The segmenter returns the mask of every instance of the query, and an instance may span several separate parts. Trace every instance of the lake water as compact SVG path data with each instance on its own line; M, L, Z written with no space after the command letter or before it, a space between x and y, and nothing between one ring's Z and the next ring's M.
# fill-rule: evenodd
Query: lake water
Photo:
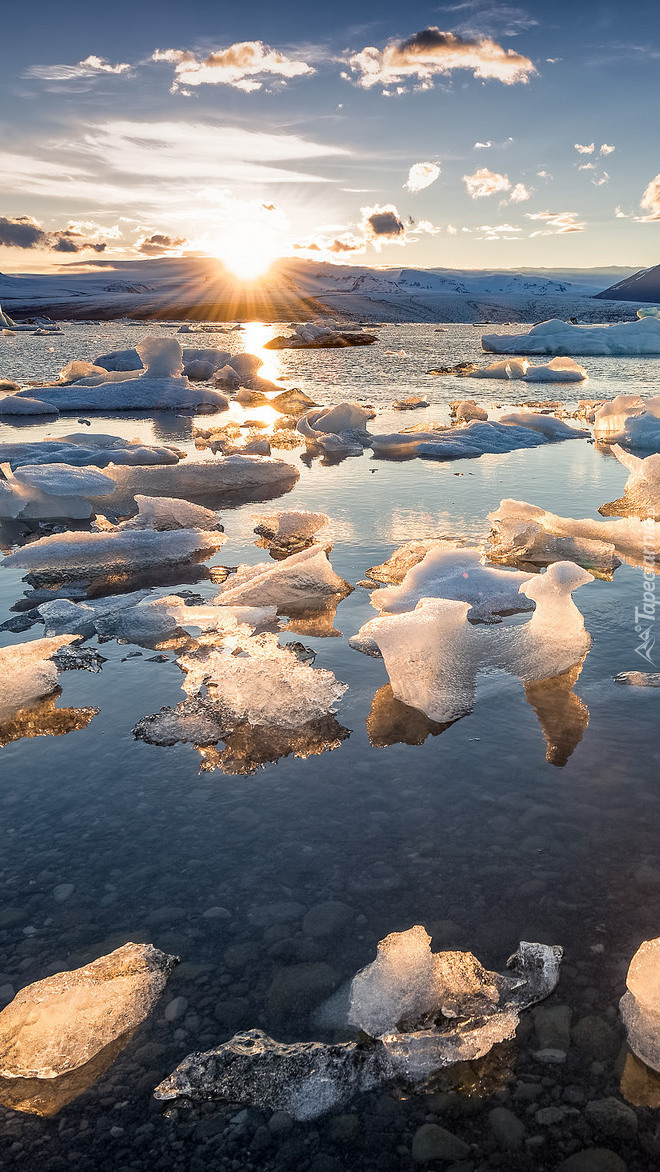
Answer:
M132 737L137 719L183 700L177 660L113 641L102 644L103 672L63 672L57 708L98 708L88 726L65 735L23 738L0 749L0 987L20 988L53 972L77 967L129 941L147 941L182 958L159 1005L101 1079L51 1120L0 1108L0 1167L31 1169L291 1169L319 1171L413 1169L412 1137L428 1121L449 1130L469 1147L442 1165L463 1172L485 1169L553 1169L578 1150L607 1148L625 1163L574 1165L575 1170L655 1169L660 1163L660 1125L654 1107L585 1109L594 1101L632 1097L618 1005L630 959L642 940L660 935L660 692L615 685L617 672L640 668L633 614L642 596L642 570L623 564L612 579L581 587L575 598L593 642L574 690L582 702L579 733L565 728L556 765L547 760L543 729L518 680L496 672L482 678L473 713L419 744L382 744L369 713L387 681L384 663L352 651L347 641L375 611L359 585L338 607L332 637L284 629L283 641L301 639L349 687L336 714L350 734L334 750L303 759L288 756L246 775L205 770L194 746L154 747ZM290 1125L267 1112L219 1104L171 1108L152 1099L152 1090L188 1052L217 1046L239 1029L260 1027L280 1040L331 1039L310 1018L326 995L373 959L379 939L415 924L426 925L437 949L471 949L488 968L502 969L520 939L564 946L561 984L547 1005L569 1007L573 1029L566 1060L557 1066L535 1056L549 1044L543 1015L527 1013L516 1040L428 1096L380 1089L313 1123ZM332 567L353 586L403 542L419 537L462 536L481 543L489 531L487 516L505 496L529 501L563 515L597 518L599 505L621 496L628 473L616 459L583 438L500 456L445 463L378 460L370 452L334 465L300 459L304 449L274 452L300 469L300 481L271 507L321 510L332 518ZM375 405L374 433L447 417L450 399L471 396L493 413L520 400L657 393L658 359L584 359L591 379L572 388L427 376L430 366L480 358L480 332L472 326L383 326L376 346L340 351L268 352L264 375L299 387L321 404L356 398ZM62 337L1 339L0 378L53 378L64 362L134 345L146 328L106 323L98 327L66 325ZM191 427L225 423L229 415L194 418L172 412L155 419L93 417L90 430L176 442L196 457ZM252 515L271 506L249 504L219 510L229 541L207 564L233 566L265 559L254 540ZM257 352L275 328L250 325L241 333L179 336L183 344ZM73 415L45 425L0 426L0 440L37 438L80 430ZM509 1151L498 1137L489 1113L502 1105L525 1125L519 1146ZM20 570L0 572L0 622L26 588ZM327 900L345 905L341 929L324 935L313 928ZM422 393L432 406L407 415L391 411L392 400ZM639 1068L647 1099L660 1096L651 1074ZM41 635L39 626L25 635L0 634L2 645ZM187 1002L173 1021L164 1012L174 996ZM210 597L217 589L205 578L193 590ZM73 885L64 902L53 897L60 885Z

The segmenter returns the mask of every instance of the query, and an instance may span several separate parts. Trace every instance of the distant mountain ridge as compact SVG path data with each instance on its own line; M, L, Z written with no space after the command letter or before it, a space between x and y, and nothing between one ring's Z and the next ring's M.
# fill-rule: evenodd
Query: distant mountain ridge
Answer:
M660 301L660 264L649 268L640 270L595 295L601 299L633 301L646 303Z

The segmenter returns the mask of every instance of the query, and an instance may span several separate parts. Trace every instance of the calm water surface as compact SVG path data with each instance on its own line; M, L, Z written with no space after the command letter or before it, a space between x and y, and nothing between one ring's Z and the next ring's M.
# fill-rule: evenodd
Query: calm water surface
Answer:
M328 1172L357 1168L410 1169L413 1134L429 1120L447 1128L469 1145L454 1170L555 1168L571 1153L594 1147L615 1151L631 1171L659 1167L658 1111L648 1105L598 1123L584 1104L611 1097L626 1102L619 1085L626 1055L617 1010L630 958L642 939L660 935L660 692L614 685L615 673L643 667L635 652L634 609L642 594L642 571L622 564L612 582L594 581L575 595L593 642L574 690L581 700L579 729L563 728L555 765L536 712L513 677L490 674L481 681L474 711L438 735L416 724L401 733L422 744L382 744L369 713L388 680L383 663L351 651L347 640L373 613L367 590L358 586L337 608L334 637L284 630L283 639L302 639L348 688L337 715L351 735L332 751L305 760L288 757L246 776L204 771L193 746L153 747L133 738L136 720L184 698L177 661L154 662L151 652L112 641L103 644L103 671L61 673L57 708L99 708L88 727L66 735L21 739L0 749L0 982L6 1003L17 989L50 973L79 966L129 940L149 942L182 958L161 1002L105 1076L51 1120L0 1109L0 1166L33 1169L292 1168ZM373 958L379 938L424 923L438 948L469 948L489 967L501 969L520 939L559 943L566 949L559 989L547 1006L569 1006L574 1032L565 1063L551 1066L534 1057L549 1044L540 1017L528 1014L516 1043L491 1058L489 1073L460 1071L453 1089L403 1099L384 1090L358 1099L337 1115L278 1131L269 1113L216 1105L188 1110L155 1103L151 1090L190 1050L210 1048L242 1028L261 1027L282 1041L322 1037L309 1016L329 992ZM353 585L404 541L417 537L461 535L480 543L489 531L487 516L504 496L527 500L563 515L597 517L598 506L622 495L626 469L583 438L561 444L446 464L376 460L371 452L339 464L304 463L300 449L279 453L301 471L297 486L271 507L320 509L333 519L332 567ZM576 388L457 380L425 374L432 365L480 357L479 331L470 326L384 326L374 347L345 351L268 353L264 373L327 404L355 398L374 403L373 432L446 418L450 399L471 396L488 408L544 397L611 397L621 392L657 393L658 359L585 359L591 380ZM64 362L134 345L146 328L111 324L66 327L62 337L1 339L0 377L53 378ZM94 417L90 430L176 442L195 454L191 426L226 422L228 415L195 419L171 412L156 419ZM229 541L208 565L262 561L251 516L271 506L250 504L219 510ZM180 336L183 344L256 351L273 329L255 325L238 334ZM525 1124L520 1146L508 1151L496 1138L488 1112L503 1105ZM310 933L308 913L330 899L345 905L344 924L333 936ZM74 415L43 426L0 427L0 439L28 439L80 430ZM19 571L1 570L0 622L26 588ZM421 392L432 407L405 416L391 410L392 399ZM173 1022L163 1015L172 996L188 1004ZM41 634L37 627L26 635L0 634L3 645ZM74 887L63 903L52 894L63 883ZM203 579L193 589L211 597L214 584Z

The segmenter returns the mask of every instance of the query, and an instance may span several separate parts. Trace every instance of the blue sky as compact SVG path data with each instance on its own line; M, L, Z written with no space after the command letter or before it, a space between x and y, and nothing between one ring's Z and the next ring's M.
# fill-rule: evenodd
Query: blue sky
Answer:
M220 6L216 3L120 2L101 8L67 0L61 5L16 6L5 20L0 51L0 271L25 271L90 260L196 253L217 255L242 276L251 277L278 254L362 264L502 268L654 264L660 230L660 153L656 123L660 12L655 4L535 3L523 6L466 0L442 6L334 3L331 8L300 3Z

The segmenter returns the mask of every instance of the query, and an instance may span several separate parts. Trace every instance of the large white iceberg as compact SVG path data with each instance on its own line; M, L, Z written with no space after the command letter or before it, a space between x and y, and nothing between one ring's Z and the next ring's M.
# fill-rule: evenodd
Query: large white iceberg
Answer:
M519 677L524 684L560 675L580 661L591 645L581 614L573 602L570 593L579 586L593 580L591 574L570 562L559 562L550 566L545 574L534 576L520 587L521 592L534 601L536 608L528 621L512 626L475 626L467 621L469 603L444 599L421 599L411 612L372 619L362 627L358 636L361 641L373 640L383 656L395 697L412 707L418 708L434 721L445 722L457 719L472 710L478 672L485 668L498 668Z
M632 321L589 327L573 325L559 319L552 319L534 326L525 334L483 335L482 346L485 351L504 354L521 355L553 355L562 356L573 355L600 356L621 355L625 356L660 355L660 320L654 316Z

